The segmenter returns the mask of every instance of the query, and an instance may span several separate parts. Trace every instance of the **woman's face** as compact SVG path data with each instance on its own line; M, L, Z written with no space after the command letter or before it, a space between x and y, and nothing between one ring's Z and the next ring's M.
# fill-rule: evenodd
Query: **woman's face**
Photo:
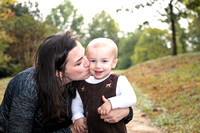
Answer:
M65 70L63 79L65 83L67 83L78 80L82 80L86 79L90 76L89 67L89 62L85 55L85 50L79 42L77 40L77 46L74 47L69 53L67 57L67 63L65 67Z

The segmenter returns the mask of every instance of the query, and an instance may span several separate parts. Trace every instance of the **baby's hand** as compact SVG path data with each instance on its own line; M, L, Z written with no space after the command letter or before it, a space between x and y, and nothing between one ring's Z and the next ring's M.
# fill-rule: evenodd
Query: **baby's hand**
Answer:
M102 95L102 99L104 102L105 103L98 108L98 113L102 115L107 115L110 111L112 109L112 105L111 105L110 101L103 96Z
M86 119L87 118L80 118L74 121L74 129L76 133L86 133L87 128Z

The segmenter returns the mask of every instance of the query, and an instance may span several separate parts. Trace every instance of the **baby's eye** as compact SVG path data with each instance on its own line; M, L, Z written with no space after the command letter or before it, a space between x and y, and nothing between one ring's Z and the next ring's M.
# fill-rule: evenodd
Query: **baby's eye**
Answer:
M106 60L102 60L103 63L109 62Z
M95 60L90 60L90 62L95 63L97 61Z

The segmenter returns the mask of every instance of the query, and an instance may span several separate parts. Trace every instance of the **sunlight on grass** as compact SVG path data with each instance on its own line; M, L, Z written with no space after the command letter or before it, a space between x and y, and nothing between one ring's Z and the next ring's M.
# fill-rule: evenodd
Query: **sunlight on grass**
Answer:
M4 93L8 83L9 82L11 78L2 78L4 79L0 79L0 104L3 98Z
M149 100L147 95L141 92L141 91L137 86L133 84L133 87L136 94L137 100L137 102L135 106L141 109L141 111L146 112L153 110L153 107L151 101Z
M111 73L113 73L121 75L122 74L123 76L123 73L127 70L112 70Z
M126 71L125 74L129 80L136 85L144 95L138 101L138 107L145 111L147 113L148 117L152 119L154 125L165 128L167 132L191 132L196 133L200 131L200 111L199 113L200 107L200 53L192 53L190 54L183 54L179 56L174 57L170 56L159 59L153 60L136 65ZM143 101L149 105L147 106L142 105ZM145 101L152 100L149 102Z

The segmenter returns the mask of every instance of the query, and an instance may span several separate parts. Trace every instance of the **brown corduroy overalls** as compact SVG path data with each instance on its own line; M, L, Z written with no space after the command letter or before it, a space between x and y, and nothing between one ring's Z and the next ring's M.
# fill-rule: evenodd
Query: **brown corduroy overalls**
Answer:
M125 125L123 121L119 121L118 123L109 123L105 122L100 118L100 114L98 114L97 109L99 107L103 104L102 97L103 94L106 98L109 98L115 96L116 96L116 88L118 77L118 75L112 74L107 78L107 79L100 83L96 84L90 84L86 82L85 81L81 82L80 86L78 87L78 91L82 100L83 104L83 106L86 118L87 118L87 122L88 128L89 133L127 133Z

